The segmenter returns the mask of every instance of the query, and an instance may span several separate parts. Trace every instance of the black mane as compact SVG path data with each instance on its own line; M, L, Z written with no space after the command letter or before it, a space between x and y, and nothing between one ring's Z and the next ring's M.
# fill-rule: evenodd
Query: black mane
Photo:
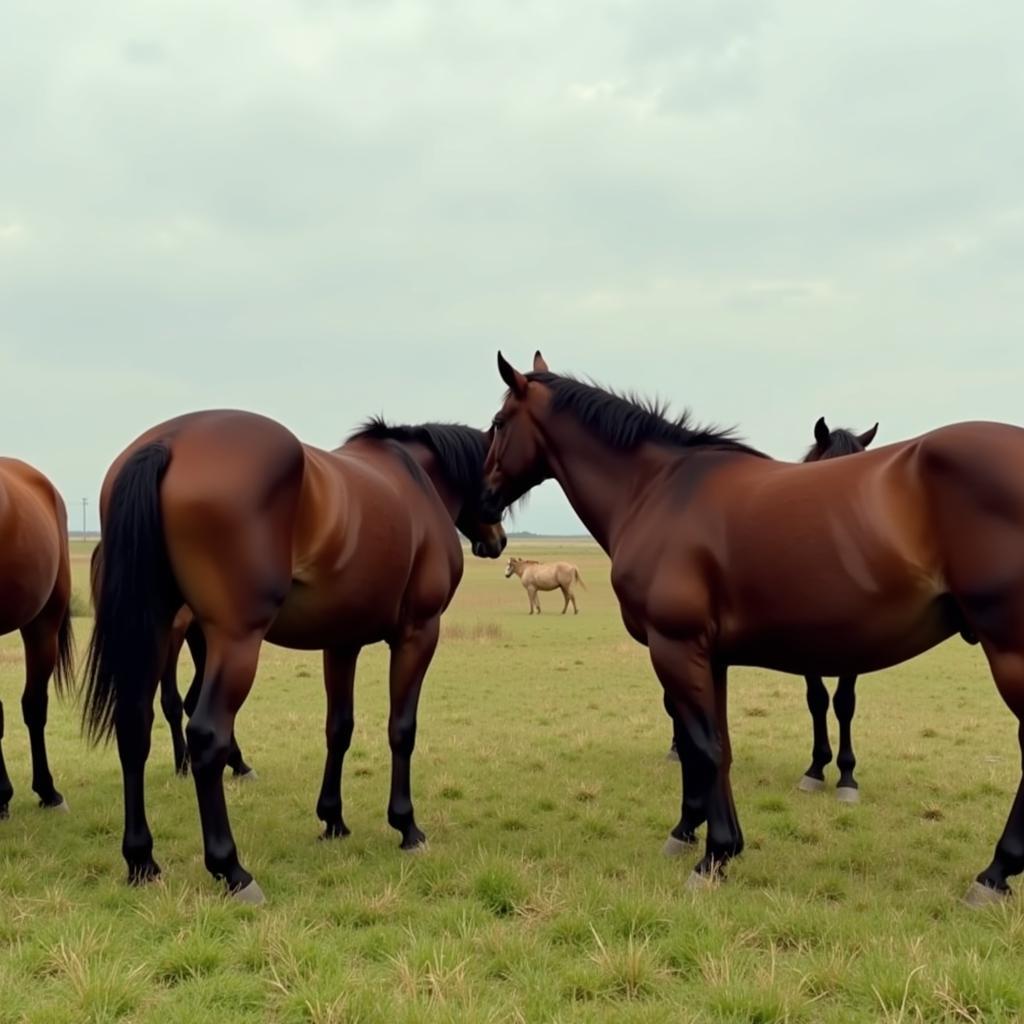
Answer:
M348 441L365 439L423 444L433 451L447 480L461 495L475 495L481 490L484 464L489 443L486 433L461 424L447 423L429 423L418 425L389 425L382 417L372 417L348 437Z
M592 431L608 444L618 449L629 450L646 441L679 447L694 448L698 447L735 451L762 457L767 457L738 438L733 430L692 425L688 411L675 418L669 417L666 403L643 399L632 394L622 395L576 379L547 372L532 372L526 375L528 380L543 383L552 393L552 412L571 412L584 427Z

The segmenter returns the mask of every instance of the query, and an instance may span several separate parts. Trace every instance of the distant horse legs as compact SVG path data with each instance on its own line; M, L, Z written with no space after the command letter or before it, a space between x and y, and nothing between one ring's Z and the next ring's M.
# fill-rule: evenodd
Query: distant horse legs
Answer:
M401 849L410 850L424 845L426 837L415 823L411 792L411 761L416 739L418 702L424 677L434 654L439 636L439 619L434 619L419 626L407 629L392 645L390 668L390 713L388 729L392 758L391 788L387 815L389 824L402 833Z
M188 774L188 758L183 729L183 704L178 690L177 673L177 663L186 635L185 631L177 628L172 628L167 657L160 681L160 695L161 707L171 733L175 771L179 775L184 776Z

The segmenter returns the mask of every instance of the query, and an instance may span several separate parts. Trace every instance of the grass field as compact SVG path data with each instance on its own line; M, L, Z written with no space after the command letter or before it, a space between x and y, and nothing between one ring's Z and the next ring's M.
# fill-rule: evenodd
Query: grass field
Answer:
M871 1022L1024 1020L1024 918L1018 902L978 913L958 903L973 875L986 865L1012 799L1020 764L1013 718L1000 703L979 651L953 640L924 658L862 681L854 735L863 803L854 807L794 789L809 759L810 729L800 680L750 669L731 675L734 788L748 847L718 891L690 895L682 888L695 857L665 861L660 846L679 815L679 769L663 759L670 732L645 651L628 638L619 621L603 555L589 543L512 542L509 553L576 560L586 582L578 617L556 615L561 599L548 596L543 617L530 617L519 581L502 579L503 563L470 560L423 695L414 777L417 818L431 840L427 854L404 856L385 818L389 771L384 648L365 651L356 685L357 725L343 783L349 839L323 844L313 811L322 769L324 703L317 656L265 647L256 685L238 720L239 741L261 778L253 786L227 785L241 857L269 896L261 910L224 899L203 868L193 787L173 776L168 731L157 715L147 803L164 880L140 891L126 888L120 850L120 775L114 748L90 750L79 737L75 708L53 703L49 736L54 777L73 809L69 816L39 811L29 790L28 740L20 722L21 651L17 636L0 640L0 694L7 708L6 758L16 789L10 820L0 823L0 1022L380 1021ZM86 548L75 550L78 591L85 593ZM80 651L91 623L75 620Z

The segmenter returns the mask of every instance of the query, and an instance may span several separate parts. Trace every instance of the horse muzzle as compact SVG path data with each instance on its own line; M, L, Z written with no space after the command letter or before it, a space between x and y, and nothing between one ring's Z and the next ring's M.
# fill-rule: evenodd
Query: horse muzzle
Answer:
M472 547L473 554L478 557L496 559L502 554L507 544L507 538L503 534L498 538L487 540L478 540L473 542Z

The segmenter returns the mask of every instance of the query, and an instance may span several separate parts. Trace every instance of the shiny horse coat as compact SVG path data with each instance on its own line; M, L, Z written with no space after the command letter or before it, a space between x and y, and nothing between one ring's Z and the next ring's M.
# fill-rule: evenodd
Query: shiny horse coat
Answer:
M707 821L706 854L696 867L696 884L718 872L744 845L731 790L726 685L729 665L753 665L797 674L852 675L891 667L960 632L981 642L998 690L1020 722L1024 715L1024 429L996 423L960 423L853 457L797 465L772 461L725 432L699 429L650 407L549 371L538 353L533 373L522 375L499 356L499 370L510 391L494 421L484 500L492 517L543 479L556 478L581 519L612 559L611 579L627 630L645 646L682 730L683 807L670 845L694 840L696 827ZM982 903L1008 892L1007 878L1024 870L1024 787L1022 782L991 864L979 874L969 898Z
M420 689L438 639L439 621L462 576L463 554L455 526L468 536L478 554L497 558L506 542L501 528L479 522L478 511L487 435L464 426L438 424L395 428L374 420L334 452L302 444L281 424L249 412L213 411L184 416L148 430L115 460L103 484L104 563L88 672L86 721L94 737L116 732L125 783L124 854L132 882L158 874L145 814L143 772L149 749L155 687L166 662L171 625L183 604L194 614L194 652L203 678L185 734L199 806L207 869L243 899L259 902L262 893L239 859L227 816L221 775L232 746L235 716L251 688L263 640L296 649L324 650L327 755L317 811L328 838L348 834L342 815L341 774L353 727L353 687L357 656L364 645L384 640L391 647L389 743L393 754L388 819L409 850L425 840L414 819L410 779Z

